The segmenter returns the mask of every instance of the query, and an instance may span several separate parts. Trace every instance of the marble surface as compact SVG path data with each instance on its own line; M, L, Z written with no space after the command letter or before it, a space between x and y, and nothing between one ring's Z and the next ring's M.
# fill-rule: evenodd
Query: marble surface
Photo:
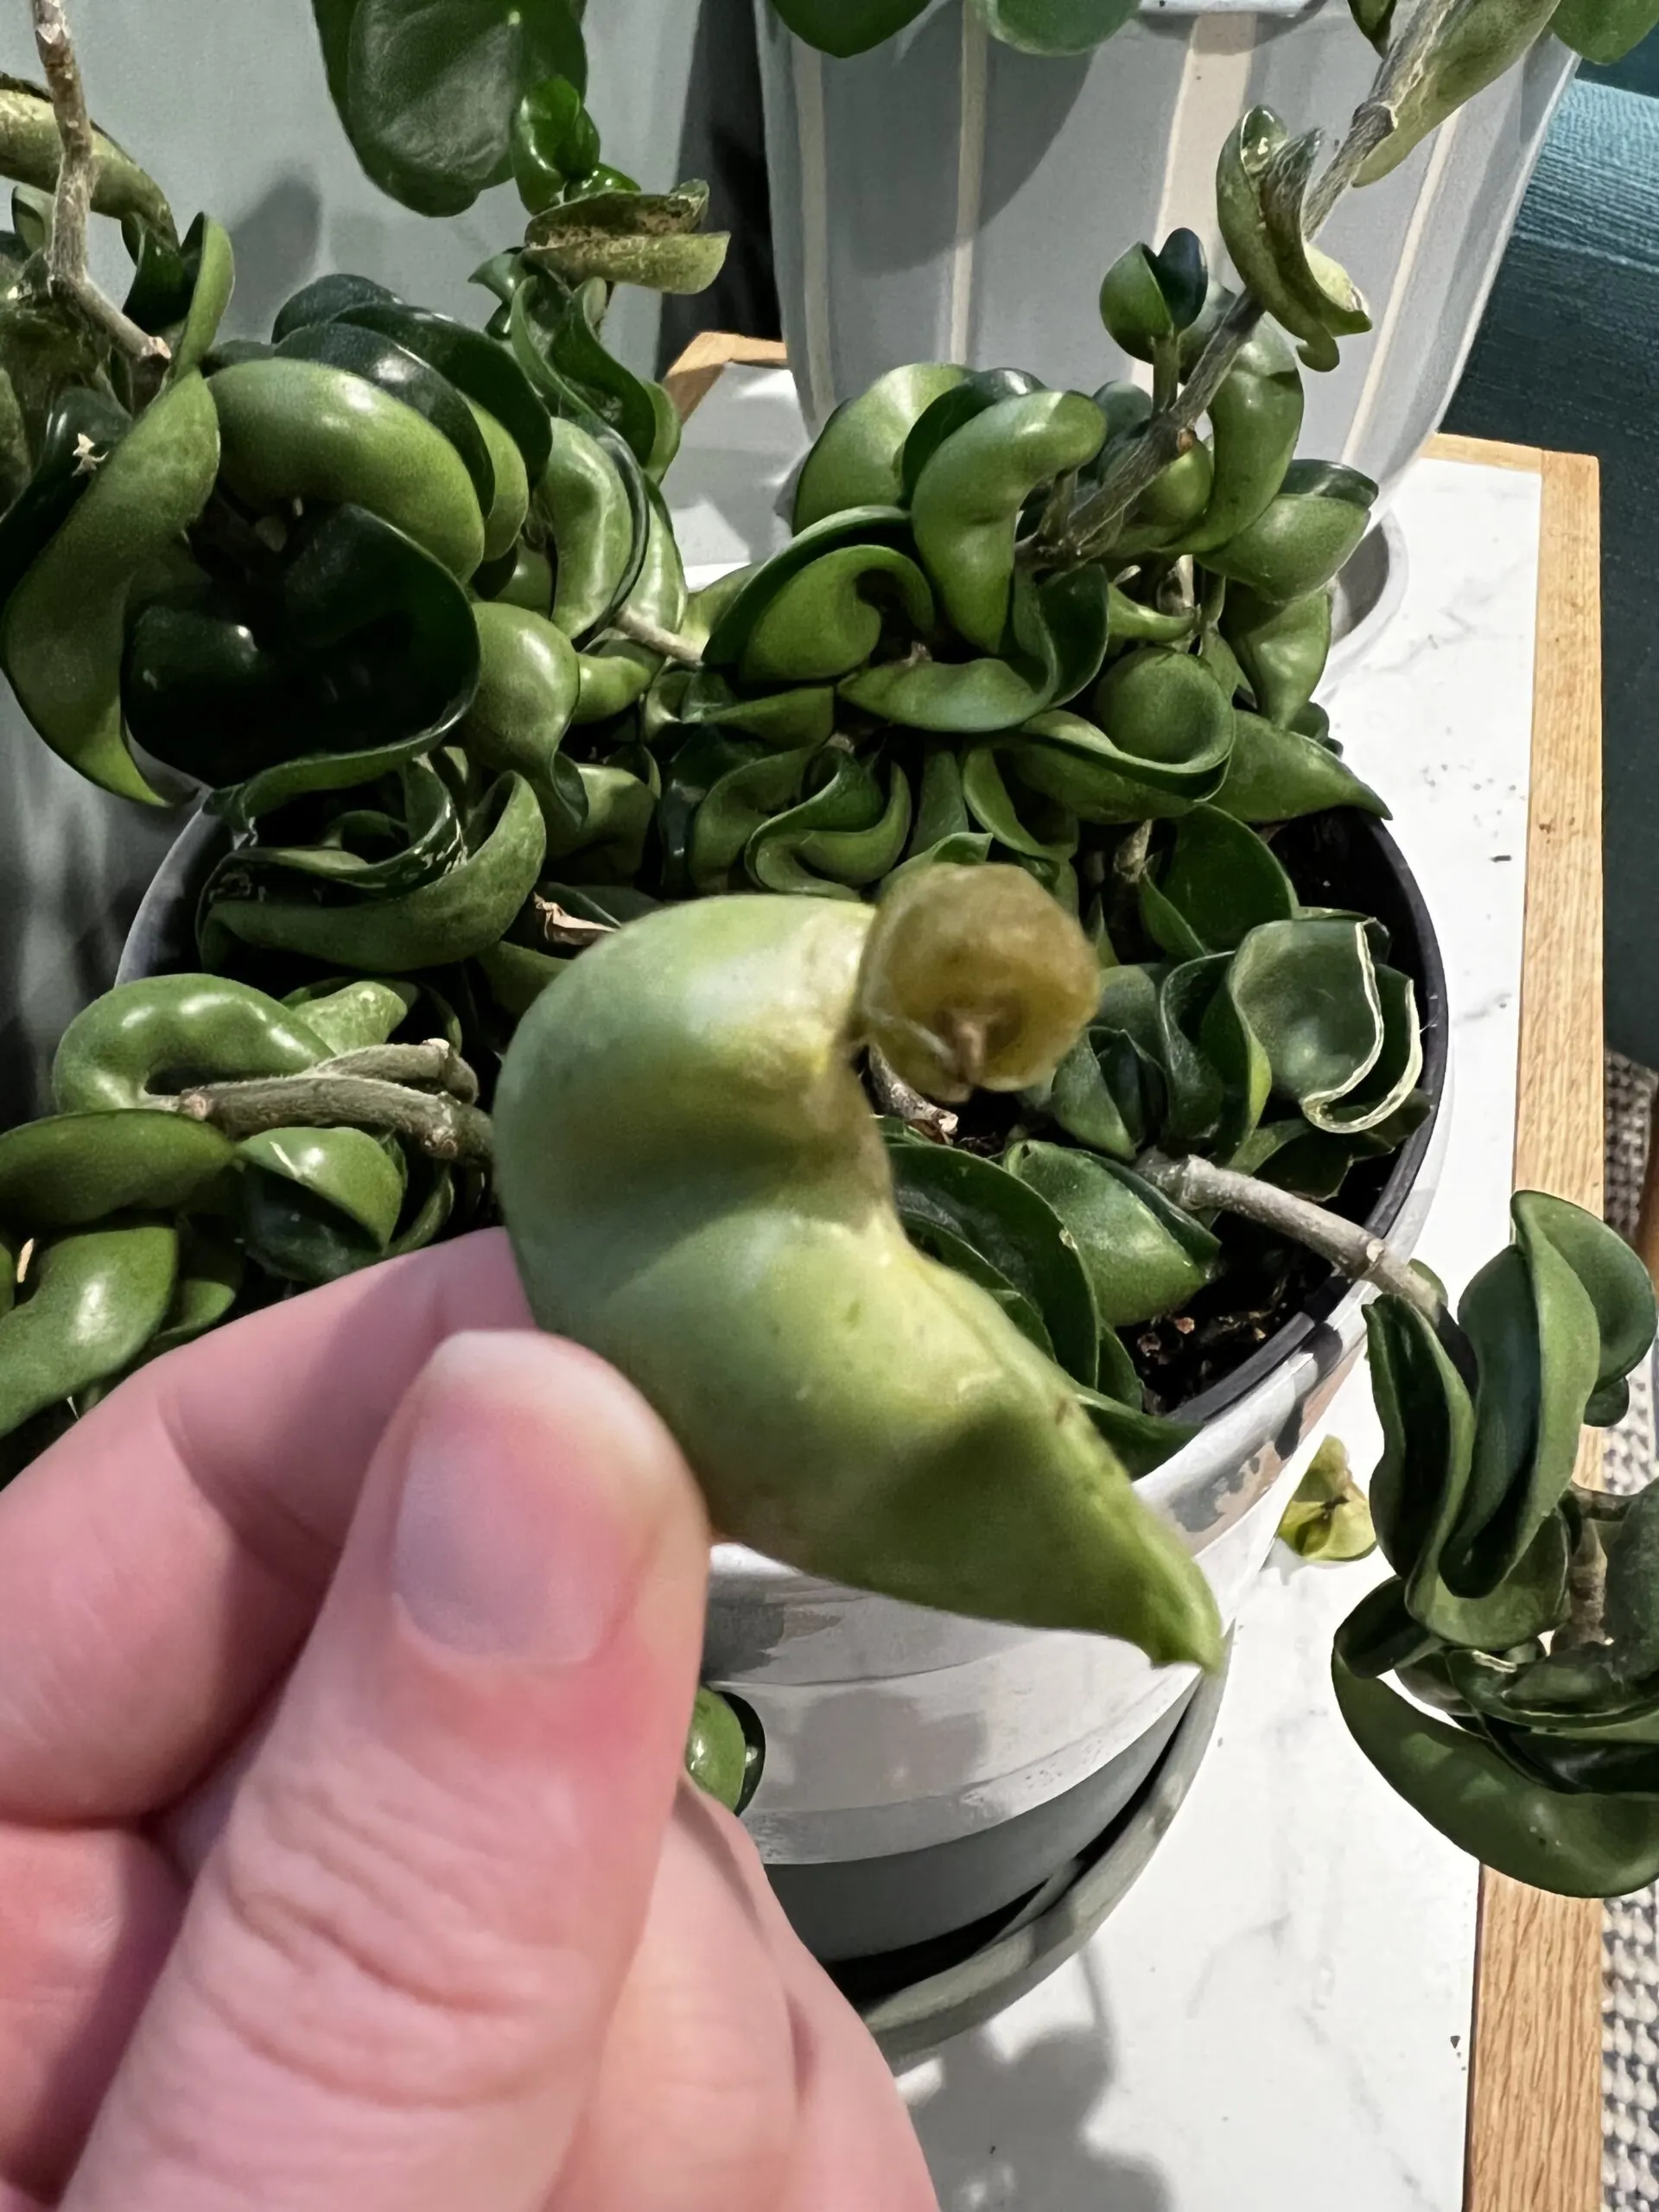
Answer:
M950 2044L904 2081L945 2212L1294 2212L1339 2201L1344 2212L1450 2212L1461 2200L1477 1872L1388 1790L1346 1738L1328 1688L1329 1638L1381 1567L1307 1567L1277 1547L1243 1614L1215 1744L1179 1815L1141 1880L1084 1952L984 2030ZM1392 803L1396 834L1436 918L1448 974L1455 1085L1449 1153L1421 1255L1455 1287L1507 1237L1522 938L1539 486L1534 475L1424 461L1410 472L1393 506L1408 555L1405 588L1391 621L1325 696L1350 760ZM695 417L667 487L697 580L769 549L786 534L775 510L802 435L785 376L730 372ZM1328 1423L1367 1471L1380 1442L1362 1373L1338 1396Z

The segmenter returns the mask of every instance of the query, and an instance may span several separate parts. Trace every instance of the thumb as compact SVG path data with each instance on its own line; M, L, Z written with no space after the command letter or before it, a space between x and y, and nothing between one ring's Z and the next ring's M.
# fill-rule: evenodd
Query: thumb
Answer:
M410 1388L379 1446L325 1609L200 1876L179 1939L116 2077L65 2201L66 2212L219 2212L228 2203L281 2205L285 2212L531 2212L543 2202L566 2153L643 1921L683 1754L701 1635L708 1535L694 1486L668 1434L626 1382L586 1352L536 1335L494 1332L450 1338Z

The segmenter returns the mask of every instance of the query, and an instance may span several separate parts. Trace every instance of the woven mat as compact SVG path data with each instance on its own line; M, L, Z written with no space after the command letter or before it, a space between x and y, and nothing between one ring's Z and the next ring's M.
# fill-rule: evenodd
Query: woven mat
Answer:
M1635 2212L1659 2205L1659 1891L1650 1889L1608 1905L1604 1917L1603 2067L1604 2123L1603 2212ZM1627 1236L1635 1227L1656 1079L1655 1074L1610 1052L1606 1057L1606 1215ZM1650 1372L1645 1364L1632 1379L1631 1405L1625 1421L1608 1434L1604 1472L1609 1487L1621 1491L1641 1488L1655 1473L1654 1408Z

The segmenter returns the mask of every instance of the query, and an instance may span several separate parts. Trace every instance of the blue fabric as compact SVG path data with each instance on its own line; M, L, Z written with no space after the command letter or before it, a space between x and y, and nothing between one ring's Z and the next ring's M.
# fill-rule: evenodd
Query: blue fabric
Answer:
M1659 35L1651 35L1618 62L1600 68L1586 63L1580 72L1583 79L1650 95L1659 94Z
M1597 454L1602 464L1603 613L1608 1039L1618 1050L1659 1066L1659 99L1582 79L1569 90L1547 141L1446 427L1466 434Z

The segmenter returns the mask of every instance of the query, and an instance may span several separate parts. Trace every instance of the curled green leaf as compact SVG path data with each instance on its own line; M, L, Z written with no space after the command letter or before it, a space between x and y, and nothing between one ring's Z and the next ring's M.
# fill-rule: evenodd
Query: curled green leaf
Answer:
M1278 1536L1302 1558L1339 1564L1364 1558L1376 1548L1376 1537L1367 1501L1353 1477L1346 1449L1339 1439L1331 1435L1321 1441L1278 1527Z

